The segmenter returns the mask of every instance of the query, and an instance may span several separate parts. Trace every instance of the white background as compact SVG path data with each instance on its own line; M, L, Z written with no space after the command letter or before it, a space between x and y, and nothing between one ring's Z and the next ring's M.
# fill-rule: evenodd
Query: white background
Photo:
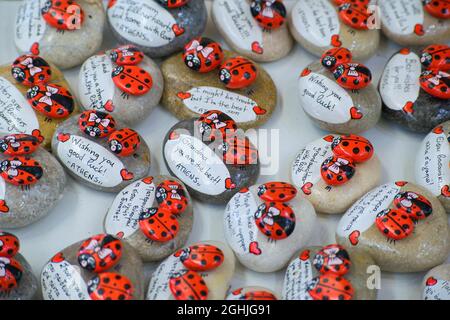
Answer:
M17 230L10 230L19 237L22 245L21 252L31 264L37 277L48 259L60 250L75 242L101 232L104 215L114 198L114 194L98 192L80 185L70 179L64 197L57 207L46 217L33 225ZM297 79L300 73L307 64L316 59L297 44L292 52L280 61L263 64L277 85L279 96L278 106L273 116L262 128L280 130L280 167L277 174L272 176L261 176L259 182L278 180L289 181L291 165L300 147L328 133L315 127L298 105L297 90ZM375 146L377 152L383 163L382 183L400 180L414 181L414 165L415 153L424 135L413 134L390 122L382 120L377 126L364 134ZM135 127L151 147L153 164L150 174L155 175L168 173L162 158L161 141L170 127L177 122L176 118L161 107L157 107L150 116L139 125ZM203 240L223 240L222 217L225 206L214 206L194 201L195 220L194 227L188 243ZM421 299L421 283L424 273L406 274L383 273L379 299ZM14 19L19 2L0 0L0 64L10 64L18 55L13 41ZM249 285L260 285L281 293L284 270L277 273L261 274L247 270L238 264L232 284L233 288ZM324 245L334 242L334 229L340 217L320 216L317 223L311 244ZM390 56L400 48L384 38L377 55L365 63L374 72L374 82L376 85L384 66ZM76 94L77 84L78 68L64 72L73 90ZM225 44L210 21L205 35ZM111 48L116 44L107 30L102 48ZM156 265L147 265L147 277ZM289 10L295 1L285 1Z

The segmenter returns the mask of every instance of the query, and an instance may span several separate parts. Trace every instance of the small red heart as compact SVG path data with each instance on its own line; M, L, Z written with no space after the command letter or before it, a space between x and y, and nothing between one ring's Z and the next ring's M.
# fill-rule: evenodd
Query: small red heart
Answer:
M177 140L180 136L180 134L176 131L172 131L169 136L169 140Z
M334 137L333 135L328 135L324 137L323 140L324 140L331 143L332 141L333 143Z
M51 262L55 263L59 263L64 261L65 260L64 256L62 252L57 253L54 257L53 255L53 258L51 260Z
M423 36L425 33L424 28L423 30L423 25L421 24L416 24L414 29L414 33L419 36Z
M307 68L306 68L302 71L301 76L302 77L308 76L311 72L311 70Z
M360 231L356 230L352 232L349 236L349 240L352 245L355 246L359 243Z
M336 34L331 37L331 45L334 47L341 47L342 45L342 41L341 43L340 38L338 34Z
M443 127L444 126L440 126L436 127L434 130L433 128L433 133L438 134L442 134L444 132Z
M433 286L437 284L437 279L436 279L433 277L429 277L426 281L426 285L429 286Z
M403 181L399 181L395 182L396 185L400 187L406 186L405 185L409 182Z
M34 42L36 43L33 43L30 49L30 52L34 55L39 55L40 53L39 47L39 43L38 42Z
M266 114L267 111L264 109L258 106L254 106L256 107L253 107L253 110L256 115L262 115Z
M106 111L111 112L113 112L115 108L111 99L107 101L103 107Z
M253 52L259 54L263 54L264 50L263 49L259 43L259 42L256 41L252 43L251 47Z
M306 261L310 258L310 250L304 250L300 255L299 257L301 259L299 260Z
M352 107L350 110L351 119L358 120L362 119L363 118L363 114L355 107Z
M9 208L6 203L5 200L0 200L0 212L3 213L7 213L9 212Z
M40 130L36 129L35 129L32 131L32 135L38 139L39 143L42 143L44 140L44 138L41 133Z
M225 181L225 185L226 189L231 190L236 188L236 184L233 183L231 179L232 178L227 178Z
M261 255L262 252L260 248L259 249L259 245L258 243L254 241L255 242L251 242L249 248L249 252L255 255Z
M118 232L116 235L117 238L122 239L124 236L124 232Z
M154 178L151 176L147 177L142 179L143 184L144 183L148 185L152 184Z
M110 8L114 6L116 4L117 0L109 0L108 4L108 8Z
M312 189L313 185L311 182L308 182L304 184L301 188L302 192L306 195L310 195L312 192L311 187Z
M446 185L442 187L441 192L442 196L447 197L447 198L450 197L450 189L449 185Z
M410 49L408 48L403 48L398 52L403 55L408 55L410 53Z
M181 27L177 24L174 24L172 27L173 32L174 32L177 37L181 35L185 32L185 29Z
M57 137L57 140L64 143L68 141L70 138L70 134L60 133L59 133Z
M187 92L178 92L177 95L181 100L189 99L191 97L191 93Z
M241 294L243 290L243 288L238 288L240 289L237 289L231 293L235 296L240 295L241 295Z
M242 188L239 192L240 193L247 193L249 190L249 188L245 187L246 188Z
M132 180L134 178L134 174L130 172L126 169L122 169L120 173L123 180L126 181Z
M412 114L414 113L414 108L413 110L414 104L414 103L410 101L408 101L403 108L403 110L405 113Z

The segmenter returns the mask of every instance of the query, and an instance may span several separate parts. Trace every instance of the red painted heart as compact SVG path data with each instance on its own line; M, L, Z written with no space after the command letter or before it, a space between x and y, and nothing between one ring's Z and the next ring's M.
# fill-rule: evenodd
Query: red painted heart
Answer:
M187 92L178 92L177 95L181 100L189 99L191 97L191 93Z
M433 286L437 284L437 279L436 279L433 277L429 277L426 281L426 285L429 286Z
M352 245L355 246L359 243L360 231L356 230L352 232L349 236L349 240Z
M116 4L117 0L109 0L108 5L108 9L111 8Z
M181 35L185 32L185 29L181 27L177 24L174 24L172 27L173 32L174 32L177 37Z
M403 55L408 55L410 53L410 49L408 48L403 48L398 52Z
M311 72L311 70L307 68L306 68L302 71L301 76L302 77L308 76Z
M352 107L350 110L351 119L358 120L362 119L363 118L363 114L355 107Z
M120 173L123 180L126 181L132 180L134 178L134 174L130 172L126 169L122 169Z
M253 52L259 54L263 54L264 50L263 49L259 43L260 42L254 41L256 42L253 42L251 47Z
M447 198L450 197L450 189L449 185L446 185L442 187L441 192L442 196L447 197Z
M258 106L254 106L256 107L253 107L253 110L256 115L262 115L266 114L267 111L264 109Z
M39 143L42 143L44 140L44 135L43 137L40 131L41 130L36 129L35 128L32 132L32 135L38 139Z
M403 110L405 113L412 114L414 113L414 108L413 110L414 104L414 103L410 101L408 101L403 108Z
M403 181L399 181L395 182L396 185L400 187L406 186L405 185L409 182Z
M262 252L260 248L259 249L259 245L258 243L254 241L255 242L251 242L249 248L249 252L253 254L254 255L261 255Z
M341 47L342 45L342 41L341 43L340 38L338 34L336 34L331 37L331 45L334 47Z
M443 127L444 126L440 126L436 127L433 131L433 133L438 134L442 134L444 132Z
M231 179L232 178L227 178L225 181L225 185L226 189L231 190L236 188L236 184L233 183Z
M180 134L176 131L172 131L169 136L169 140L177 140L180 136Z
M142 178L142 182L148 185L152 184L154 178L152 176L148 176L150 177L147 177L143 179Z
M9 212L9 208L6 203L5 200L0 200L0 212L3 213L7 213Z
M304 250L300 255L299 257L301 259L299 260L306 261L310 258L310 250Z
M57 140L63 143L67 142L70 138L70 134L60 133L59 133L57 137Z
M421 24L416 24L414 29L414 33L419 36L423 36L425 33L424 28L423 30L423 25Z
M115 108L113 104L112 100L108 100L103 107L106 111L111 112L113 112Z
M34 42L36 43L33 43L30 49L30 52L34 55L39 55L40 53L39 47L39 43L38 42Z
M238 192L241 193L247 193L249 190L249 188L245 187L247 188L243 188Z
M310 195L312 192L311 188L312 190L313 184L310 182L308 182L304 184L301 188L302 192L306 195Z
M51 260L51 262L55 263L59 263L64 261L65 259L65 258L62 252L57 253L54 257L53 255L53 258Z
M122 239L124 236L124 232L118 232L116 235L117 238Z
M333 135L328 135L324 137L323 140L324 140L331 143L332 141L333 143L334 137Z

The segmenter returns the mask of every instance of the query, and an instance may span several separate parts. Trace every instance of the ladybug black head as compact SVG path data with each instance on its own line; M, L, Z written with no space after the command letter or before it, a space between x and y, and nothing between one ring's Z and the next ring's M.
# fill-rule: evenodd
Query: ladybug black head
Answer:
M1 140L0 141L0 152L2 152L2 153L6 151L7 149L8 151L9 146L7 142L3 139Z
M118 141L114 139L109 142L110 150L114 153L118 154L122 151L123 147L121 143Z
M22 69L18 67L15 67L11 69L12 76L19 82L21 82L25 81L26 77L25 73Z
M95 276L95 277L88 281L87 285L88 293L90 294L96 291L96 290L100 283L100 279L99 276Z
M101 131L98 127L94 126L87 126L85 130L85 133L92 137L96 137L100 136L101 132Z
M142 212L139 217L139 219L140 221L148 219L156 214L158 210L157 208L151 208L146 211Z
M52 6L52 2L51 0L47 0L44 5L42 9L41 10L42 13L44 14L48 12L50 11L48 10L50 10Z
M88 254L82 254L78 256L78 261L81 267L87 270L92 271L94 270L96 266L96 262L94 257L92 255Z
M184 61L185 61L186 66L196 71L200 69L201 65L201 62L198 56L194 54L190 54L186 56Z
M332 56L327 56L322 59L322 64L325 68L329 69L333 69L335 66L337 62L337 61L336 57Z
M267 189L265 185L260 185L258 188L258 196L262 196L266 191Z
M231 78L231 74L229 70L227 69L221 69L220 72L220 79L223 83L228 84L230 82Z
M32 99L32 98L36 97L39 92L39 88L38 86L34 86L28 90L27 93L27 97L28 99Z
M333 73L336 79L337 79L343 75L345 71L345 69L344 65L339 65L335 70Z
M432 56L427 52L423 52L421 56L421 62L425 67L429 67L431 65L432 61Z
M163 202L167 197L167 193L164 187L158 187L156 193L156 199L159 204Z

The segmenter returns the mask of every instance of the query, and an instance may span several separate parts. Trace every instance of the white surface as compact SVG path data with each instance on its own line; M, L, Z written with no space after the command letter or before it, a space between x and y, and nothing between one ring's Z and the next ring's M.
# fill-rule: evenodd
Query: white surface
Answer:
M37 277L48 259L60 250L75 242L103 231L102 225L104 217L115 195L94 191L70 180L63 199L52 213L37 223L19 230L10 230L20 238L22 246L21 252L30 262ZM290 55L278 62L263 64L277 85L280 97L278 107L272 118L262 128L280 130L280 167L274 176L261 176L259 183L276 179L289 181L290 167L300 147L328 133L315 127L298 106L297 79L304 67L315 58L297 45ZM424 135L413 134L392 123L382 120L377 126L363 134L372 141L380 158L383 162L383 183L399 180L414 180L414 158ZM153 156L153 164L151 174L168 173L162 159L161 142L168 129L178 121L167 111L159 107L143 123L135 127L150 145ZM196 201L194 205L195 219L194 227L189 242L204 240L224 240L222 217L225 206L214 206L200 203ZM420 283L425 273L405 274L383 273L379 299L419 299L421 295ZM19 2L0 1L0 64L11 63L18 54L14 45L13 34L14 18ZM238 266L232 284L234 288L247 285L258 285L267 287L281 294L284 271L272 274L260 274L246 270L242 266ZM340 217L320 216L312 244L324 245L334 242L334 230ZM378 54L364 63L372 69L376 84L388 58L400 48L384 39ZM76 94L78 68L65 72L73 90ZM224 43L213 26L209 25L205 35ZM109 32L105 32L104 48L114 47L115 43ZM290 10L294 1L286 1ZM152 270L155 266L149 265L147 270Z

